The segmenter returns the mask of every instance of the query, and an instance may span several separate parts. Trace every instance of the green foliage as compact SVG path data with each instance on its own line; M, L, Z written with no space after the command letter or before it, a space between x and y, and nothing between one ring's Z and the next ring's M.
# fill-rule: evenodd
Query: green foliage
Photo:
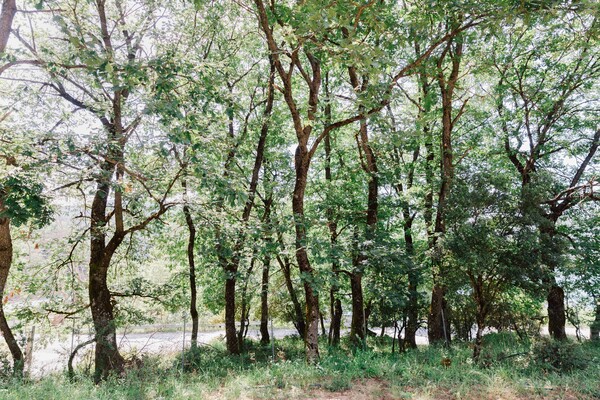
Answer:
M561 373L565 373L586 368L595 361L591 357L591 355L581 348L581 345L571 341L560 341L547 338L541 338L535 342L532 351L532 357L537 366L543 370Z
M11 174L0 181L0 200L4 206L4 211L0 212L0 217L8 217L15 226L19 226L31 222L34 226L39 227L43 226L50 222L52 211L49 205L48 198L43 194L44 186L32 177L32 173L23 173L21 174Z

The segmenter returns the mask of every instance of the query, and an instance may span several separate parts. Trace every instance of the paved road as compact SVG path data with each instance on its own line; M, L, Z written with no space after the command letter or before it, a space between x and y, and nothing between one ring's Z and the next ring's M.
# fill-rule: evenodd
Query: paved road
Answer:
M133 333L118 334L117 338L121 352L131 354L171 354L181 351L184 345L183 340L183 331L175 331L173 332ZM61 340L57 340L42 346L35 346L33 353L31 368L31 375L40 376L49 373L66 369L68 357L72 348L71 339L73 339L73 347L90 339L90 335L75 335ZM224 331L199 332L197 341L202 344L206 344L224 337ZM275 339L280 339L286 336L297 334L296 330L276 328L274 332ZM248 337L255 339L260 337L259 329L249 328ZM93 348L93 344L80 350L75 361L81 361L87 349ZM185 346L190 347L190 332L186 331Z

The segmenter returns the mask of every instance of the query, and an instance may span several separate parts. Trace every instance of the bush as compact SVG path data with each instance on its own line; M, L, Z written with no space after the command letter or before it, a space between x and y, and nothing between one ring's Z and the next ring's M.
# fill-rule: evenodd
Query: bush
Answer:
M568 341L559 341L547 338L542 338L533 345L532 352L533 360L535 364L544 370L561 373L588 368L590 360L587 359L580 345L574 342Z

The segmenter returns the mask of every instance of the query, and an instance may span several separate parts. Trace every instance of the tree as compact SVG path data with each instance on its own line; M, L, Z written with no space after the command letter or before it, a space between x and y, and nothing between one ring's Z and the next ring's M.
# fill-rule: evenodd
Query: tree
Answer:
M59 40L45 45L43 51L38 51L35 30L30 38L20 34L17 37L33 59L30 63L41 67L47 79L38 83L78 109L87 112L99 127L99 134L88 142L88 146L77 146L72 139L68 139L70 154L91 160L92 177L78 178L79 183L91 179L95 184L89 218L90 249L89 260L89 299L95 334L95 381L104 379L112 372L121 373L124 369L124 361L116 344L115 299L108 286L107 278L113 257L127 236L144 229L174 205L168 197L181 172L167 174L150 183L144 173L137 172L135 163L128 164L127 155L133 149L129 147L131 138L142 126L144 112L143 107L133 106L132 94L138 95L151 78L152 61L141 59L143 45L153 22L155 7L148 4L134 13L135 4L118 1L111 3L100 0L92 4L64 3L65 12L55 16L56 27L60 34ZM141 201L133 191L134 186L146 192L150 200L146 205L155 209L145 215L134 211ZM133 25L137 30L131 31Z
M303 276L307 310L307 332L305 338L307 360L314 363L319 359L318 342L319 302L316 281L307 253L307 226L304 217L304 199L311 161L320 144L332 131L362 120L382 110L390 102L390 95L400 79L408 75L438 47L461 32L478 23L481 16L474 15L459 26L455 26L432 40L417 58L408 60L390 79L384 75L382 83L375 85L376 93L372 93L370 104L358 113L344 116L332 123L323 126L320 120L321 87L323 83L323 66L331 60L335 66L335 57L328 58L325 45L332 42L334 46L330 53L344 60L347 55L360 55L360 59L367 60L377 54L377 46L368 44L364 40L361 48L353 45L356 40L340 44L334 40L343 38L344 22L351 22L354 32L367 25L362 34L369 32L369 26L378 25L377 15L386 15L388 5L380 3L370 3L364 6L354 5L350 7L343 4L332 4L328 9L330 19L310 18L321 14L322 4L318 2L306 2L294 7L272 4L268 11L262 0L255 0L258 21L266 39L267 46L272 56L280 79L283 85L282 92L289 110L297 140L295 163L296 180L293 194L292 207L295 219L296 239L296 255L298 266ZM295 84L295 73L299 75L304 88L300 89ZM299 98L306 100L306 107L298 107ZM277 35L284 35L283 48ZM384 57L380 58L381 65L388 65ZM314 25L303 23L307 19L314 21ZM284 57L289 59L289 63L284 63ZM318 134L316 128L321 128Z
M34 165L18 165L15 157L0 153L0 158L5 158L7 166L0 179L0 310L0 331L6 342L13 358L13 373L18 376L22 375L24 364L23 354L7 321L4 311L6 285L13 259L13 247L11 235L11 225L18 226L30 223L36 226L43 226L49 222L51 213L46 197L42 194L43 186L34 177L36 171Z
M594 103L594 84L600 73L600 58L597 50L592 44L598 36L598 18L584 10L580 13L562 14L558 22L568 20L573 21L561 36L550 35L544 22L544 31L538 30L542 25L521 23L518 30L508 38L496 39L507 49L495 57L495 66L500 77L496 89L498 125L503 133L505 152L522 181L522 207L537 221L540 235L540 261L545 269L543 284L547 291L549 331L555 339L566 339L564 291L556 277L561 265L561 246L556 224L567 211L581 203L581 199L589 199L597 183L594 177L586 177L590 167L594 162L600 139L600 131L594 121L589 120L589 109ZM567 165L558 156L567 152L577 160L575 165ZM553 172L559 170L569 174L561 179Z

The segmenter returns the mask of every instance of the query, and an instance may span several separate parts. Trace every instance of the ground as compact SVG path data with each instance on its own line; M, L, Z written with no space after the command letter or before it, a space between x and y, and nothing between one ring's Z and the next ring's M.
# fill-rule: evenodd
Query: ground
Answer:
M187 352L182 362L181 353L143 357L138 365L123 376L114 377L99 385L94 385L86 369L80 369L72 381L60 373L24 381L0 379L0 400L122 400L176 400L193 399L224 400L294 400L309 399L326 400L408 399L419 400L551 400L600 399L600 343L555 342L542 338L524 341L511 334L493 334L485 337L482 363L474 363L469 343L456 343L450 348L425 346L403 353L392 353L389 339L372 339L368 350L353 350L345 340L339 348L328 348L324 339L321 349L321 361L315 365L305 364L302 340L294 338L276 340L276 359L272 360L271 346L262 346L257 342L246 342L244 355L230 357L220 341ZM447 358L452 360L450 365L443 363Z

